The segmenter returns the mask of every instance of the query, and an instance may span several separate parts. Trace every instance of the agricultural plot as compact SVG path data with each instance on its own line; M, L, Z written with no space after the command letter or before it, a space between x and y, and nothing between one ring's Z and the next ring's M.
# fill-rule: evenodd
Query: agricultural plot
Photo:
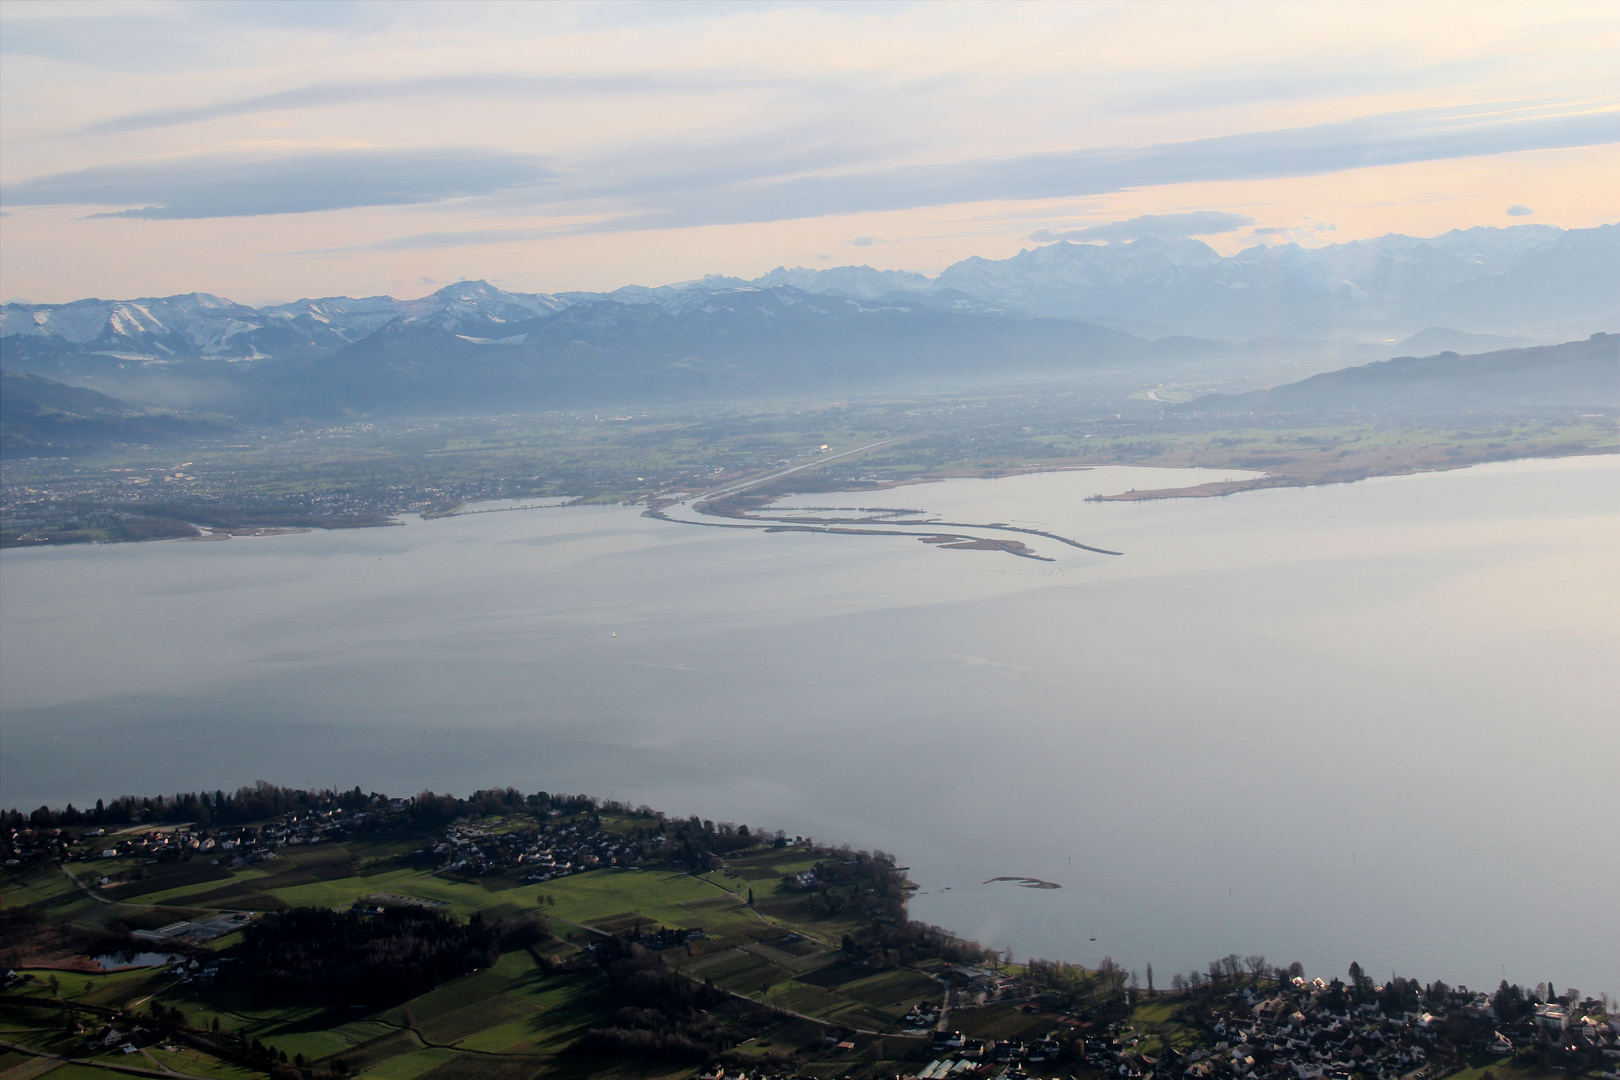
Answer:
M899 1016L904 1014L910 1007L920 1001L939 997L941 993L940 985L923 974L907 970L885 972L844 984L837 989L840 994Z
M100 1055L108 1067L156 1067L214 1080L261 1078L267 1065L231 1059L251 1045L322 1078L344 1074L360 1080L535 1080L555 1076L689 1077L696 1067L647 1057L618 1057L594 1048L590 1036L622 1011L625 999L585 950L641 934L674 929L693 934L656 954L701 991L726 993L762 1035L754 1052L827 1049L822 1036L832 1029L892 1030L912 1003L941 996L937 982L913 971L881 973L846 962L837 944L861 920L819 913L782 885L783 876L811 870L820 856L802 848L766 848L729 855L726 866L703 873L657 868L606 867L533 881L520 866L462 879L438 873L439 859L423 857L424 834L374 833L278 850L234 868L217 860L162 861L120 857L77 866L77 883L56 867L4 875L5 906L75 914L85 925L148 931L226 911L266 912L415 902L460 921L542 913L549 921L553 939L505 951L491 964L397 1005L294 1006L271 1000L242 979L186 979L162 966L107 972L56 972L56 991L46 991L51 972L38 971L28 988L7 992L0 1015L2 1037L44 1050L78 1047L83 1037L64 1034L62 1012L26 1002L59 991L64 1001L108 1009L181 1015L190 1031L216 1033L219 1056L186 1045L150 1046L128 1056L116 1048ZM207 942L175 945L202 961L243 941L241 931ZM520 817L479 823L488 836L534 828ZM75 1069L91 1080L111 1080L101 1068L62 1065L48 1071L63 1080ZM646 821L622 823L604 816L600 829L644 830Z
M373 1067L364 1067L364 1075L381 1080L412 1080L454 1059L457 1055L455 1051L436 1048L429 1048L404 1052L396 1057L385 1059Z

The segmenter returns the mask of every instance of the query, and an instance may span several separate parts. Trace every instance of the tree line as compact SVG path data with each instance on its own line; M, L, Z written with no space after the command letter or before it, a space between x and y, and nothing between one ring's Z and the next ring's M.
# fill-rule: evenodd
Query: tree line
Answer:
M365 791L358 786L350 790L309 790L279 786L261 781L229 792L221 790L150 796L126 795L109 800L98 799L92 808L76 808L71 802L59 809L43 805L26 814L15 808L0 812L0 825L16 828L88 827L188 822L206 825L233 825L334 810L399 813L416 827L431 828L464 817L503 816L521 812L573 814L612 808L635 814L622 804L604 803L590 796L553 794L542 791L526 795L513 788L480 790L465 798L426 791L396 803L385 794Z

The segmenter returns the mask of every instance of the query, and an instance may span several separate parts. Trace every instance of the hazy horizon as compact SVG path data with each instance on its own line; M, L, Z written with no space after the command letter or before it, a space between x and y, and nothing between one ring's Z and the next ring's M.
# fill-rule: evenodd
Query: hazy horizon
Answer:
M936 283L947 266L929 272L910 267L876 267L864 262L850 262L831 266L775 265L752 275L726 274L712 271L673 281L629 280L597 290L565 287L545 293L513 288L507 290L497 280L481 274L445 281L419 282L416 287L399 293L367 294L356 292L326 294L359 299L372 294L402 301L420 299L459 285L486 283L509 292L536 295L561 295L571 293L610 295L618 289L664 289L695 285L712 278L734 279L750 283L780 272L819 274L828 271L849 270L920 275ZM1231 253L1221 253L1207 236L1152 236L1117 239L1057 237L1017 249L1012 256L1063 244L1104 248L1127 248L1141 241L1168 240L1194 241L1213 248L1224 258L1261 247L1282 246L1257 243ZM291 304L320 297L306 291L247 301L202 287L164 295L209 295L259 308ZM30 297L0 297L0 305L55 306L91 299L115 302L160 298L157 294L120 296L88 296L46 300ZM1452 233L1484 229L1503 231L1531 223L1460 226L1432 236L1413 236L1399 232L1358 239L1362 242L1396 238L1435 240ZM1285 244L1316 250L1338 247L1358 241L1331 239L1310 245L1291 240ZM1566 232L1575 231L1543 221L1534 223ZM959 262L989 257L971 254ZM1599 225L1620 223L1620 219ZM1168 217L1194 217L1189 214ZM1133 220L1116 224L1131 225Z
M1256 243L1324 244L1396 233L1429 237L1454 228L1539 222L1580 229L1614 220L1620 180L1620 110L1612 73L1620 20L1611 5L1431 5L1403 11L1397 39L1367 5L1072 5L554 4L533 7L399 4L48 4L17 0L0 13L4 130L0 172L0 295L38 303L207 291L252 304L334 294L419 296L444 283L481 277L512 291L607 290L623 285L856 263L933 273L971 254L998 259L1048 239L1195 235L1225 256Z

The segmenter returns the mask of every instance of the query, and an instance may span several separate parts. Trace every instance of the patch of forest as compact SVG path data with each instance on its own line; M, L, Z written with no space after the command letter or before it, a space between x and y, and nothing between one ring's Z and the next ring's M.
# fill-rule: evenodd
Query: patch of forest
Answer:
M228 954L235 962L222 968L222 981L234 982L290 1003L305 1004L388 1006L406 1001L450 980L494 964L503 950L535 946L551 937L544 917L535 912L487 920L476 913L464 924L442 913L411 907L389 907L376 912L342 911L302 907L266 914L247 929L242 944Z

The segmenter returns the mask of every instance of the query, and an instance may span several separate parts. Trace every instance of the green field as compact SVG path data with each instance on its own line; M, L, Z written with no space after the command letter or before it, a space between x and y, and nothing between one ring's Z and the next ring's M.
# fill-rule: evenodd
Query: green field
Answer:
M433 901L458 919L541 910L548 918L555 938L534 948L508 951L493 965L386 1010L287 1007L248 993L185 981L157 967L110 973L34 970L35 981L7 994L0 1019L3 1037L45 1050L64 1050L77 1042L61 1032L62 1013L22 1004L51 997L46 981L54 974L63 1001L125 1010L180 1009L191 1029L241 1035L318 1071L339 1065L363 1080L525 1080L553 1076L685 1077L696 1068L591 1054L583 1040L621 1005L608 979L579 952L594 941L642 927L702 927L704 937L662 953L665 964L742 999L787 1011L747 1044L753 1054L824 1048L825 1024L890 1032L911 1005L941 996L939 983L915 971L875 972L843 963L837 944L860 920L819 914L779 886L783 875L812 868L818 856L799 848L734 852L724 869L700 874L664 869L602 869L531 884L511 873L458 881L410 860L422 835L374 834L315 847L283 848L276 858L236 868L197 862L163 864L131 858L95 860L80 870L83 892L56 867L1 878L6 908L27 907L56 915L71 911L88 926L152 929L221 910L272 910L295 907L347 908L359 898L381 893ZM261 1074L186 1046L149 1049L166 1066L191 1075L237 1080ZM153 1065L143 1054L106 1056L107 1065ZM94 1067L61 1066L50 1075L67 1077L70 1070L107 1077ZM497 834L527 822L494 820L483 823ZM242 941L239 931L210 944L217 951ZM632 825L608 817L601 827L629 831Z

